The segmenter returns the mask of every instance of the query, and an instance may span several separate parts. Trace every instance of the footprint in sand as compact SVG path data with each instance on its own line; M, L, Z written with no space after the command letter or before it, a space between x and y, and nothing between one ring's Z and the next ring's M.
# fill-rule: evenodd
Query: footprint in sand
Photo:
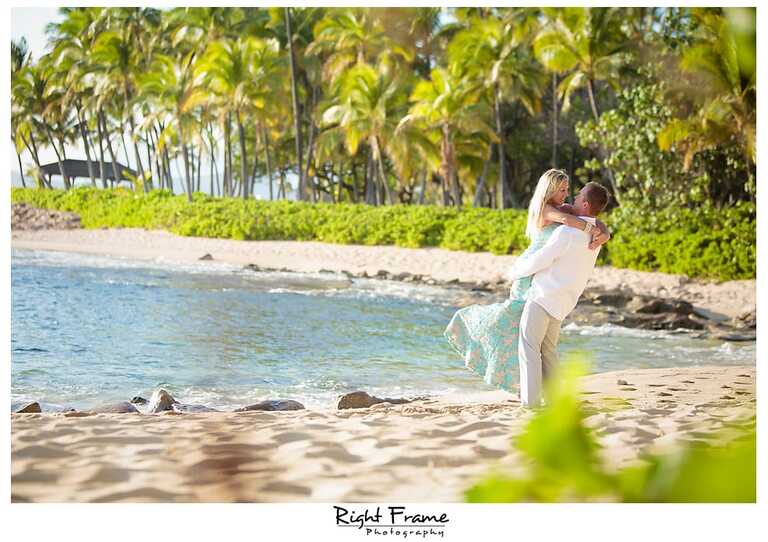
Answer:
M623 388L618 388L622 391L637 391L637 389L632 387L621 387Z
M674 394L662 391L660 393L659 391L657 395L665 397L670 397Z
M667 384L658 384L650 383L652 384L648 384L648 386L653 387L662 387L666 385Z

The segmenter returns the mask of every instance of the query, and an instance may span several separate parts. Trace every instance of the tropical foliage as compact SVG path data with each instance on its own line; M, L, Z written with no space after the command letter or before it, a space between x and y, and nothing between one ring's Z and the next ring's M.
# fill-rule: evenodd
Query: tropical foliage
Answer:
M526 467L525 474L517 477L495 471L465 493L467 502L733 502L756 503L756 441L755 418L741 420L713 436L714 443L699 441L662 454L644 453L636 464L615 470L610 468L600 454L600 445L593 431L585 421L590 412L579 396L577 378L586 371L581 357L566 361L561 378L551 379L548 408L540 410L528 423L514 445Z
M655 205L690 206L710 197L717 206L755 198L755 96L754 9L738 8L292 8L199 7L167 8L61 8L61 20L48 26L49 50L41 55L21 42L12 44L12 134L22 173L31 174L39 187L51 187L51 179L40 174L40 151L49 148L55 155L67 189L75 184L63 165L75 146L85 154L92 186L115 186L102 175L106 163L123 163L138 174L129 181L133 190L182 190L191 202L205 174L210 196L253 198L256 183L268 183L270 199L285 199L295 190L298 200L388 205L406 203L502 208L526 206L539 173L551 166L566 168L578 183L601 178L611 189L617 203L637 201L638 185ZM655 88L641 131L644 161L666 166L646 169L638 182L634 161L615 157L618 140L603 135L635 131L625 104L637 88ZM743 174L743 182L721 184L723 164ZM668 171L673 172L674 197L668 198ZM576 130L588 122L594 127L591 136ZM690 184L690 193L676 188Z
M520 209L495 210L484 208L455 209L429 205L374 206L344 202L339 204L284 201L274 202L213 197L197 192L189 203L183 195L174 196L167 190L155 190L146 196L124 188L112 190L79 187L72 190L43 190L16 188L12 190L12 202L25 202L38 207L77 212L86 228L121 227L141 227L149 229L166 229L181 235L249 240L314 240L342 244L395 245L413 248L435 246L452 250L487 251L497 254L519 253L529 245L525 232L527 213ZM755 204L743 202L726 209L718 209L709 203L695 210L671 208L649 215L644 208L626 205L614 210L605 218L614 227L614 238L601 253L602 261L620 267L650 270L721 280L754 278L756 270Z

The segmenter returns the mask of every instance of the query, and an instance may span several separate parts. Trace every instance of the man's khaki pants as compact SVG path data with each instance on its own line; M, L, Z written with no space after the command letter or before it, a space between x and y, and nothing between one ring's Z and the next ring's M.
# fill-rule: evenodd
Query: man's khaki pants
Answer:
M520 370L520 393L521 403L526 406L540 406L542 394L542 380L550 377L556 368L558 361L556 348L560 332L561 321L552 317L539 305L532 301L527 301L521 317L518 351Z

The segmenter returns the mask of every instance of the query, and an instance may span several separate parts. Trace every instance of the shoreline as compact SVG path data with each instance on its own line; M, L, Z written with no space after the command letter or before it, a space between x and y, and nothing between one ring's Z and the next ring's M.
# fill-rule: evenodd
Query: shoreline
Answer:
M511 441L533 414L507 393L496 391L440 398L399 405L377 405L361 409L231 413L97 414L85 417L67 417L61 414L11 414L11 489L13 502L380 502L461 502L462 492L495 466L513 473L523 467L519 453L512 449ZM646 452L665 453L685 442L707 440L715 431L751 423L756 411L754 366L622 370L585 376L580 382L588 416L586 422L595 432L602 447L601 454L612 469L635 463Z
M179 236L166 231L127 228L123 229L13 230L11 248L81 253L134 259L185 263L196 262L205 257L214 261L268 269L281 269L302 273L328 271L375 278L377 276L417 275L427 284L438 282L488 290L503 289L506 285L501 275L514 264L516 256L454 251L431 247L417 249L389 246L340 245L311 241L243 241ZM726 322L756 308L756 280L743 280L718 283L691 279L682 276L601 266L595 269L586 289L625 292L629 294L678 299L689 302L706 317L716 322Z

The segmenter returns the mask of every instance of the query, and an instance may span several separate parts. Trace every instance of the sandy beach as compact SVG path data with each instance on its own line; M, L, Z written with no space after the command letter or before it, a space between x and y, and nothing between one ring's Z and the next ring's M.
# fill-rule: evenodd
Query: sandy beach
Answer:
M215 261L271 268L283 268L299 272L314 272L322 270L375 274L382 270L395 274L404 272L428 276L441 281L490 282L499 280L515 261L516 256L499 256L489 253L473 253L432 248L413 249L390 246L341 245L315 242L275 241L243 241L179 236L165 231L134 229L13 230L12 235L12 248L60 251L105 255L127 258L176 262L192 262L209 253ZM678 275L630 270L604 266L596 269L587 288L619 289L641 295L650 295L685 300L707 313L710 318L726 320L756 308L756 280L743 280L718 283L694 280Z
M532 414L504 392L488 392L469 397L443 397L402 405L382 404L366 409L269 412L181 414L98 414L85 417L67 417L62 414L12 414L12 498L13 502L151 502L229 501L270 502L461 502L463 491L495 466L512 474L525 466L510 444ZM589 425L596 430L608 463L615 468L636 461L643 451L666 452L686 441L708 439L715 430L747 423L755 413L755 367L702 367L698 368L630 370L590 375L582 379L583 396L590 409Z

